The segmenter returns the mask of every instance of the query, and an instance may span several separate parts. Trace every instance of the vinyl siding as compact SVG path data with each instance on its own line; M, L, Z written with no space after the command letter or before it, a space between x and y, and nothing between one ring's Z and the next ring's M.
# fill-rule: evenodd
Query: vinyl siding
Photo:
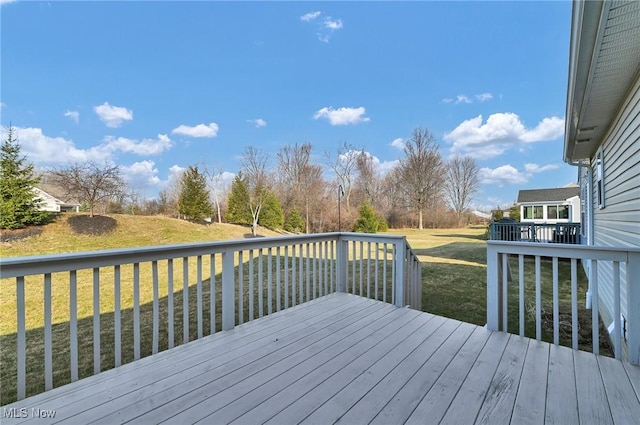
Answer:
M640 77L634 84L616 119L610 129L602 146L603 151L605 207L600 209L597 202L597 190L595 156L591 162L592 170L593 198L591 199L594 217L594 237L593 244L597 246L640 247ZM612 263L599 264L598 275L600 298L600 312L606 327L613 322L613 306ZM626 318L626 277L625 268L621 266L621 293L622 301L621 312Z

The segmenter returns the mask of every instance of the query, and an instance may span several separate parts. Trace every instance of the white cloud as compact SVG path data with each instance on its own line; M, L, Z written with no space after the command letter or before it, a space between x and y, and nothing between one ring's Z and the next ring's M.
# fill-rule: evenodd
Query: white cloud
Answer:
M457 97L456 98L455 104L464 103L468 104L472 103L472 100L468 97L465 95L461 95L463 94L455 96Z
M445 133L444 140L453 144L451 151L455 154L467 154L476 158L489 158L501 155L508 149L522 144L553 140L562 136L564 131L564 120L557 117L545 118L533 129L526 129L519 116L513 113L497 113L490 115L485 124L481 115L464 121L449 133Z
M342 20L340 19L333 20L331 17L327 17L326 19L325 17L324 24L325 28L329 29L334 31L338 29L341 29L343 26Z
M402 138L395 138L389 145L393 147L402 150L405 148L405 143Z
M452 98L443 98L442 101L442 103L446 103L447 104L452 102L455 100Z
M121 166L121 169L123 176L130 186L135 188L144 192L147 189L153 188L157 189L159 187L163 186L163 182L158 176L158 171L153 161L145 160L146 161L136 162L127 166Z
M3 108L7 107L7 104L3 102L0 102L0 109L4 109Z
M195 126L190 126L182 125L172 130L172 134L178 134L192 137L201 138L211 138L216 137L219 127L217 124L213 122L207 125L203 124L199 124Z
M256 118L258 119L251 119L246 121L251 124L252 124L257 128L265 127L267 124L267 123L264 119L260 118Z
M314 119L318 120L322 118L326 119L334 126L340 125L357 124L370 121L370 118L364 116L366 111L364 107L353 108L347 107L342 107L334 110L333 107L323 107L314 114Z
M37 164L63 164L93 160L102 162L111 158L111 152L102 145L97 146L87 149L78 149L72 140L69 140L62 137L52 137L45 135L41 128L27 128L15 127L16 136L20 141L22 152L30 162ZM2 139L6 137L4 128L2 128Z
M300 20L307 22L309 22L316 19L317 17L321 15L321 12L319 11L313 11L315 12L310 12L304 15L300 16Z
M64 114L65 117L69 117L70 118L76 123L80 122L79 121L79 112L77 111L73 111L67 110Z
M493 97L494 96L490 93L486 92L484 93L475 95L476 99L478 99L480 102L484 102L492 99Z
M556 169L560 167L556 164L548 164L543 166L533 163L526 163L525 166L525 172L531 174L540 173L546 171Z
M17 0L0 0L0 5L3 5L15 2Z
M496 185L500 187L507 185L512 185L526 183L528 178L511 165L507 164L494 169L488 168L481 168L479 171L479 177L482 184Z
M556 139L560 137L564 134L565 126L565 120L554 116L555 117L545 118L533 129L527 132L521 136L521 140L525 142L533 142Z
M120 127L123 121L128 121L133 119L133 112L129 110L124 107L113 106L106 102L104 104L94 107L94 110L102 122L103 121L108 127L115 128Z
M120 151L128 153L133 153L139 155L157 155L171 148L173 144L167 135L159 134L157 139L144 139L140 141L123 137L117 137L109 136L105 137L105 148L112 152L116 151Z

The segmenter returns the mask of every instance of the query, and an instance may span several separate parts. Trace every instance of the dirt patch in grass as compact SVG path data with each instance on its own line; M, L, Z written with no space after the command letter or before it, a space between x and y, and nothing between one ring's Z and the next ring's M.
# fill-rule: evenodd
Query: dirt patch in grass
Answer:
M74 232L78 234L84 234L97 236L98 235L103 235L109 233L115 229L117 225L117 221L111 217L98 215L91 217L88 215L75 215L71 217L70 216L67 222Z
M34 236L40 235L45 227L42 226L31 226L21 229L3 229L0 235L0 242L8 243L23 239Z

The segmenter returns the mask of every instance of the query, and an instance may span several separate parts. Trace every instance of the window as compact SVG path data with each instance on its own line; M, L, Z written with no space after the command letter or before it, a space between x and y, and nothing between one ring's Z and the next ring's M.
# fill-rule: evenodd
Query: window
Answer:
M596 170L596 186L598 205L600 209L605 208L605 196L604 189L605 191L604 174L603 152L601 148L597 153L595 166Z
M558 208L558 219L569 219L569 207L570 206L564 205L556 207Z
M548 206L547 209L547 219L557 219L558 217L558 207L556 206Z
M554 205L547 207L547 220L565 219L569 219L569 205Z
M524 219L543 219L543 206L523 206Z

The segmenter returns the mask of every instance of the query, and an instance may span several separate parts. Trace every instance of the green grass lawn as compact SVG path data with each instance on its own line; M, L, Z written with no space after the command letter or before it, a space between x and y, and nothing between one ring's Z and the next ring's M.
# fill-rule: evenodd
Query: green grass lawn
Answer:
M406 235L411 246L423 263L422 274L423 286L422 309L431 313L481 325L486 324L486 246L483 236L486 229L480 228L429 230L395 229L387 233ZM111 234L98 237L72 234L63 218L47 226L40 235L3 245L1 254L5 257L128 247L244 238L249 232L249 228L227 225L202 226L178 220L155 217L116 216L119 224ZM42 277L27 279L27 396L44 391L43 303ZM15 346L16 342L15 282L6 280L0 282L0 377L1 383L0 406L15 400L16 358ZM54 387L70 381L68 274L53 274L53 331ZM80 378L93 374L92 281L90 271L78 271L78 324L80 361L79 372ZM110 344L114 341L113 268L105 268L101 272L101 351L102 371L114 366L114 354ZM132 266L122 266L122 363L133 361L132 289L123 282L131 282ZM151 354L152 297L150 264L141 264L141 356ZM174 261L174 331L176 344L182 344L182 261ZM160 350L168 348L167 311L166 260L159 263L160 291L160 323L166 323L160 329ZM195 275L195 261L189 261L189 341L197 338ZM561 316L565 319L570 310L566 265L561 262ZM509 330L516 333L518 324L517 285L509 293ZM244 284L245 322L248 318L248 258L244 257ZM208 313L210 304L209 277L205 272L203 284L203 310ZM527 301L533 293L533 266L527 263L526 275ZM587 339L590 335L590 311L580 310L582 328ZM578 301L583 304L586 281L581 273ZM527 316L527 336L535 336L533 318ZM549 317L546 313L545 339L550 340ZM218 330L221 308L219 292L216 303ZM209 334L209 318L206 312L204 319L204 335ZM544 284L543 295L549 299L550 284ZM208 270L208 260L205 256L202 270ZM253 270L258 271L258 260L254 259ZM550 311L549 301L544 302L545 311ZM544 264L543 269L550 274L550 265ZM278 235L273 232L263 231L265 236ZM255 294L254 303L257 312L258 298ZM517 264L512 262L512 269L517 272ZM563 344L571 340L563 335ZM263 273L265 282L267 278L265 265ZM273 310L277 307L274 293ZM284 306L284 290L280 299ZM263 292L266 305L266 287ZM390 264L386 273L391 273ZM351 274L348 283L351 287Z

